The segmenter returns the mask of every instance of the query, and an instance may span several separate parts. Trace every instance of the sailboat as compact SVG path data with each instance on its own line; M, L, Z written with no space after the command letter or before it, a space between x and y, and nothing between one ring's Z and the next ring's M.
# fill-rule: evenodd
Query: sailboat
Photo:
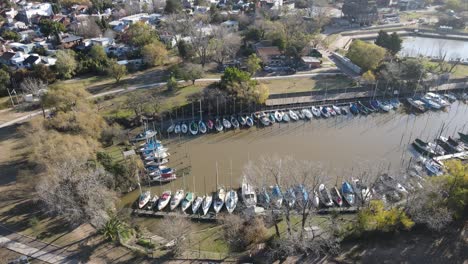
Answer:
M202 204L203 215L206 215L208 212L211 206L213 198L211 194L206 194L204 197ZM204 179L205 193L206 191L206 177L205 175Z
M184 198L184 190L180 189L179 191L178 189L172 198L172 199L170 203L170 209L171 211L178 207L181 202Z
M251 116L246 116L246 123L248 127L252 127L254 124L254 122Z
M223 131L223 125L220 119L218 118L216 118L215 123L215 129L219 132Z
M214 127L214 122L210 119L208 120L207 121L207 126L209 130L212 130Z
M215 211L215 213L219 213L222 208L224 204L226 193L224 187L218 187L218 190L215 198L213 203L213 207ZM216 185L219 186L218 183L218 165L216 162Z
M167 132L168 133L172 133L173 132L175 128L175 124L172 124L168 127Z
M151 192L149 191L147 191L143 193L139 196L139 200L138 205L139 209L142 209L149 201L151 197Z
M245 126L247 122L246 118L241 115L239 115L238 118L238 120L241 126Z
M337 206L341 207L343 203L342 197L339 191L335 185L331 190L331 196L333 201Z
M296 200L296 196L293 189L291 188L290 188L286 190L284 197L284 201L286 202L286 206L289 208L293 208L295 204Z
M193 202L192 203L192 211L195 215L197 213L202 203L205 198L203 195L203 197L197 196Z
M277 185L275 185L272 190L271 200L273 204L273 206L277 208L281 208L283 200L283 195L279 186Z
M189 126L189 130L192 135L197 135L199 130L197 123L194 121L192 121Z
M333 206L333 202L331 198L331 195L329 191L325 186L324 184L320 184L319 187L319 196L320 200L325 206L329 207Z
M277 122L281 122L282 121L282 117L283 117L282 113L278 111L275 111L274 116Z
M163 193L160 198L158 202L158 210L160 211L162 210L168 205L171 198L171 196L172 192L169 190L164 192Z
M194 193L188 191L184 199L181 203L181 207L183 212L184 212L191 206L193 201L194 201Z
M184 135L185 134L188 132L188 127L186 123L184 123L186 122L182 123L181 127L181 131Z
M345 201L346 201L349 206L353 206L355 203L355 193L351 185L347 182L343 182L341 189L341 192Z
M320 204L320 201L319 196L317 192L317 191L314 190L314 193L312 198L312 202L314 206L314 207L319 208Z
M231 183L230 184L230 190L227 194L225 198L225 202L226 208L229 213L232 213L236 207L238 200L238 196L236 191L232 189L232 161L231 159L230 168L231 168L230 179Z
M205 134L207 131L207 127L203 121L201 119L198 123L198 127L200 132L203 134Z
M181 133L181 124L179 123L175 126L174 131L174 133L177 134Z
M231 116L231 120L230 121L233 127L237 129L238 127L239 129L239 123L235 116Z
M319 118L321 116L321 112L320 111L317 107L313 106L312 105L311 110L313 115L317 118Z
M230 129L232 125L226 118L223 118L222 122L223 126L227 129Z
M247 208L248 207L255 206L257 202L256 194L254 189L252 185L249 184L245 176L244 176L242 184L242 197L243 201Z

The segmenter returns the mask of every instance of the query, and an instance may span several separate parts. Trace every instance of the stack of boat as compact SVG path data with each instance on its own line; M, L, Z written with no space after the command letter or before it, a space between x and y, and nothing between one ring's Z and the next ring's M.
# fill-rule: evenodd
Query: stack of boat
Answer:
M166 164L168 163L170 154L167 149L160 141L156 139L156 132L150 130L146 130L145 132L138 135L133 139L136 141L146 141L137 147L136 151L140 153L142 159L145 166L145 171L146 171L151 182L166 183L172 181L176 179L175 169L167 167Z
M460 138L456 139L451 137L440 136L433 142L426 142L419 138L415 139L412 145L417 152L421 155L419 158L422 163L429 174L438 176L443 174L443 165L436 160L431 158L446 155L453 154L462 153L468 150L468 135L459 132Z
M457 95L451 93L439 94L429 92L422 96L408 97L406 100L410 106L418 111L423 112L430 110L439 110L444 109L452 103L457 100ZM463 99L463 95L460 95L459 98Z

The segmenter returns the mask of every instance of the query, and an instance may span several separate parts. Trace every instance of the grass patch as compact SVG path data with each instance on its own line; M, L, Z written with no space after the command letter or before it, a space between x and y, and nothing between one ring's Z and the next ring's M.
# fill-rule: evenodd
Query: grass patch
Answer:
M123 153L122 155L123 149L122 150L121 146L113 145L106 148L105 147L105 152L109 154L114 162L119 162L123 161Z
M217 254L226 256L229 252L229 247L225 241L223 235L222 226L215 226L217 227L205 229L201 231L191 234L190 239L190 244L189 248L193 251L199 251L212 252Z
M192 95L202 91L206 88L206 84L196 84L178 88L173 92L168 92L165 87L158 87L154 88L137 90L132 92L133 95L140 96L154 96L161 101L160 112L170 111L171 110L187 104L188 102L188 98ZM122 118L130 118L134 116L134 112L130 109L126 108L125 102L129 98L129 94L125 93L114 97L106 101L102 101L99 103L102 110L103 116Z
M348 87L354 86L352 80L344 76L337 76L330 78L318 78L310 77L296 78L284 79L262 80L261 82L265 84L269 89L271 94L291 93L298 92L303 92L328 89L329 90Z
M0 99L0 110L1 110L5 109L10 108L12 107L10 99L8 96L6 96L1 98Z

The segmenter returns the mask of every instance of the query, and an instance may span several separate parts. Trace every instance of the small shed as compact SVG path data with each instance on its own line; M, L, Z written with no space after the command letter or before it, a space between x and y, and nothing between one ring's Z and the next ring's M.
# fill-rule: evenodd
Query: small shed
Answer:
M321 66L322 61L319 59L314 57L304 56L305 57L301 57L301 59L302 63L310 69L315 68L320 68Z

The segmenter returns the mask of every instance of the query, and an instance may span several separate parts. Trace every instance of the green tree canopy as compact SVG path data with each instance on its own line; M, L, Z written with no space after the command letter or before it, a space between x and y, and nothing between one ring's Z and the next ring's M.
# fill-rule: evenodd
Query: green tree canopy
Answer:
M398 53L401 50L402 46L402 40L395 31L390 35L386 32L382 30L378 32L378 36L375 42L375 44L384 48L394 55Z
M0 69L0 94L2 95L6 95L8 94L7 89L10 85L10 76L8 72L3 69Z
M8 40L16 41L16 42L21 40L21 37L17 32L9 30L5 30L5 32L4 30L1 36L5 39Z
M166 0L166 5L164 9L165 12L170 14L173 13L177 13L181 12L183 8L182 3L182 1L178 0Z
M385 57L386 51L385 49L374 44L365 42L360 40L354 40L351 45L348 51L346 56L354 63L359 66L365 71L370 70L375 70L383 60Z
M247 59L246 63L247 71L251 76L254 76L257 71L261 68L261 59L256 56L258 55L254 54L251 54Z
M269 91L267 87L263 85L258 84L255 80L250 80L250 74L237 68L233 67L227 67L221 79L220 84L220 88L225 91L235 99L244 101L248 103L264 103L268 97Z
M151 66L156 66L163 65L168 56L168 52L166 48L160 41L156 40L144 46L143 47L141 52L145 63Z
M61 50L57 51L56 56L57 60L55 66L58 73L61 77L67 79L71 78L74 74L76 70L77 66L77 63L75 58L75 54L72 50L66 49L68 50Z
M120 82L121 78L124 77L127 72L127 69L125 65L122 65L118 64L116 60L111 60L109 64L109 66L107 70L108 74L113 77L116 81L117 83Z
M41 33L47 37L48 37L51 35L59 36L58 35L59 33L65 31L65 26L62 24L58 22L48 19L43 19L39 21L39 26Z
M154 41L158 40L158 36L156 30L154 29L149 25L142 22L139 22L132 24L128 29L122 36L122 40L127 43L134 46L138 47L142 47L149 44L154 42Z

